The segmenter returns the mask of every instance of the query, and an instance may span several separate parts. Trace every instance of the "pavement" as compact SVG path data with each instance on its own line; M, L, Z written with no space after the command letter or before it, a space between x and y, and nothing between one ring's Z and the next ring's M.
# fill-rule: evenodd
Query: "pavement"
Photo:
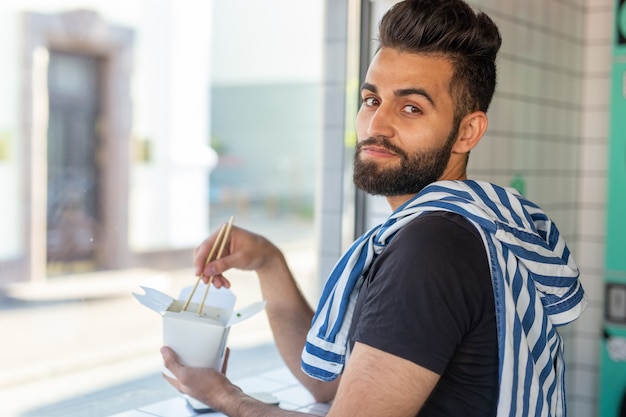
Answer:
M106 416L175 396L177 392L161 377L161 316L142 306L132 295L142 284L174 296L184 287L195 284L192 268L169 271L140 268L130 270L97 272L50 279L43 285L20 284L8 287L0 298L0 329L3 335L0 347L0 415L7 417ZM228 375L235 379L277 368L283 364L272 341L271 333L265 312L232 327L229 337L231 352ZM316 277L315 244L309 236L301 240L280 245L306 297L313 303L320 287ZM228 275L237 298L236 309L262 299L256 276L252 272L233 271Z

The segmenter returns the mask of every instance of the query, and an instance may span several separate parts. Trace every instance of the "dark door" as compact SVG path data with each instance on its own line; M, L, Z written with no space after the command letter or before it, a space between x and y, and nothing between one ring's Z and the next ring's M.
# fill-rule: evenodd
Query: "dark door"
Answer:
M47 263L50 274L93 269L99 219L99 170L97 164L97 155L99 142L96 128L99 110L99 72L100 66L99 59L93 56L51 51L50 55L48 75L49 103L48 151L47 226Z

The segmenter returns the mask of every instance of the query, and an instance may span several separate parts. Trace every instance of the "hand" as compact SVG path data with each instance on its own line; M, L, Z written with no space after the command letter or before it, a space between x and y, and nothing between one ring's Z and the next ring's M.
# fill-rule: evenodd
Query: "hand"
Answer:
M197 276L202 276L204 282L208 283L209 277L213 276L213 284L218 288L223 286L230 287L230 282L221 274L227 270L232 268L257 271L266 267L275 259L283 259L280 250L268 240L261 236L240 228L232 226L228 240L221 258L206 264L206 260L215 242L218 232L214 233L202 242L194 251L194 265Z
M162 347L161 350L165 366L176 377L175 379L163 374L164 378L180 392L187 395L212 407L218 409L217 400L225 398L227 394L236 391L241 392L241 390L230 382L224 374L228 358L229 350L226 351L222 373L210 368L195 368L186 366L180 362L175 352L168 347Z

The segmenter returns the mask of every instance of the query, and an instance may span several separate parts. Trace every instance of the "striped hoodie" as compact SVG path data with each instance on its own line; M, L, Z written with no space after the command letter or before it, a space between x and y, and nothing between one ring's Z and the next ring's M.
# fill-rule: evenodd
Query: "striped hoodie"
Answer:
M447 211L462 215L476 227L482 238L489 260L496 309L499 355L499 381L498 416L566 416L564 373L563 341L555 328L577 319L586 306L586 299L579 281L579 271L556 226L538 206L520 196L516 191L485 182L466 180L462 181L439 181L431 184L392 213L384 223L371 229L354 242L338 262L327 280L302 353L302 370L314 378L327 381L335 379L343 370L348 344L348 333L363 274L401 228L419 215L434 211Z

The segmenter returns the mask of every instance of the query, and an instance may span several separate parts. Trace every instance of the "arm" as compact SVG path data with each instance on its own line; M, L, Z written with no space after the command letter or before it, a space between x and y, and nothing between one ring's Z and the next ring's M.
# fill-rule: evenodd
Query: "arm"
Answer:
M361 343L356 343L345 371L335 399L327 417L348 416L371 417L394 416L415 416L421 408L439 380L439 375L410 361Z
M409 361L357 342L335 399L327 417L348 417L415 416L440 378L437 374ZM178 379L165 378L180 391L212 406L215 409L229 416L238 417L255 416L292 417L310 415L282 409L275 406L265 404L245 394L222 374L212 369L191 368L183 365L178 361L174 352L164 347L162 351L166 367L176 375Z
M174 351L164 346L161 350L165 365L176 376L176 380L164 374L164 378L180 391L206 404L210 404L212 409L232 417L293 417L311 415L292 411L284 410L274 405L269 405L259 401L247 395L234 385L220 372L207 368L191 368L180 363Z
M232 268L255 271L259 277L261 290L264 298L267 302L266 311L278 350L289 369L296 377L312 394L317 401L330 401L334 396L339 381L324 382L313 379L300 370L301 354L309 327L314 313L299 289L280 250L268 240L263 237L233 226L224 255L219 259L205 265L206 259L215 240L215 234L206 239L195 251L195 261L196 273L203 276L206 283L209 276L215 275L214 282L216 286L229 285L222 273Z

